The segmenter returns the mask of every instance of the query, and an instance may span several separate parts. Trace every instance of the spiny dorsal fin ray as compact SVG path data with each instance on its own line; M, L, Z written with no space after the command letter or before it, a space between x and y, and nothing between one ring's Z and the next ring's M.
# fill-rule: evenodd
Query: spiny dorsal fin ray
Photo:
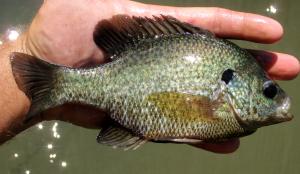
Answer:
M98 143L106 145L111 146L114 148L122 148L125 150L133 149L134 150L146 142L144 139L137 136L136 136L128 130L117 124L113 123L112 124L106 127L101 129L97 137L97 139Z
M200 34L208 36L214 36L213 33L206 30L178 20L174 17L161 15L161 17L153 16L153 18L143 17L137 17L135 16L131 17L124 15L118 15L108 20L104 20L98 23L95 29L94 34L94 40L98 47L102 48L106 53L110 57L117 55L131 46L138 44L142 39L156 38L173 35L196 34Z

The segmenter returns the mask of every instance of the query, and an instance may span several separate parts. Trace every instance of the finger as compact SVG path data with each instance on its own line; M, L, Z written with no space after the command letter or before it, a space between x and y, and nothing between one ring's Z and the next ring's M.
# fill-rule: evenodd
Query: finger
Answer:
M263 43L272 43L278 40L282 37L283 33L283 29L281 25L276 21L270 18L258 15L248 13L238 12L220 8L199 8L195 7L191 8L183 7L174 7L144 4L131 1L127 2L125 12L130 15L146 16L157 15L163 14L170 15L179 19L187 22L207 29L213 32L220 37L246 40Z
M300 65L298 59L293 56L287 54L257 50L249 50L251 54L255 57L256 57L259 62L266 70L271 77L278 80L289 80L295 78L299 74L300 70Z
M239 148L240 143L239 139L233 139L228 141L219 143L201 143L196 145L192 145L192 146L204 149L212 152L225 154L234 152L235 151Z

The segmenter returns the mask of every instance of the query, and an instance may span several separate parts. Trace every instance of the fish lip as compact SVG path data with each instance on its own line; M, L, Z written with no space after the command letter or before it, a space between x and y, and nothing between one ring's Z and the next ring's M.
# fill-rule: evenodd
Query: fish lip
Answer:
M284 111L288 111L290 109L291 105L291 98L287 96L284 100L282 105L278 108L278 110L284 112Z
M293 119L294 118L293 114L289 113L289 112L291 105L291 99L290 97L286 97L283 102L283 104L279 107L277 109L275 117L279 120L278 121L284 122L282 121L289 121Z
M294 115L290 113L284 113L280 115L277 115L278 120L282 122L287 121L291 121L294 117Z

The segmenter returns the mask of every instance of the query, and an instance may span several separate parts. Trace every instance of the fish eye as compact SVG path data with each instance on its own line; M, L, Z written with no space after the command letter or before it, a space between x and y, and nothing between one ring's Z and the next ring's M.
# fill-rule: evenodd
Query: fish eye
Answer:
M232 79L235 71L231 69L228 69L223 72L221 80L225 82L227 85Z
M273 82L269 81L268 81L264 83L263 88L263 92L264 96L270 99L273 99L277 94L278 90L276 86Z

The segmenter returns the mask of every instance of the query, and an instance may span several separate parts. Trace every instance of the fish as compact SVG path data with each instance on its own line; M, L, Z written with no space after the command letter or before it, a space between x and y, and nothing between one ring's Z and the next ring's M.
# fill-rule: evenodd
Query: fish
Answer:
M93 106L108 113L110 122L101 128L97 138L98 143L116 148L129 149L136 149L146 142L195 144L202 142L219 142L252 134L260 127L271 125L291 120L294 116L290 113L291 99L275 81L271 79L254 57L245 49L241 48L229 40L217 37L214 33L207 30L179 20L171 16L160 15L162 16L145 17L121 15L117 15L109 19L100 21L95 27L93 35L95 44L104 52L107 63L86 68L74 68L53 64L31 55L15 52L10 55L13 75L19 88L27 95L31 102L31 106L26 119L30 119L48 109L67 103L75 103Z

